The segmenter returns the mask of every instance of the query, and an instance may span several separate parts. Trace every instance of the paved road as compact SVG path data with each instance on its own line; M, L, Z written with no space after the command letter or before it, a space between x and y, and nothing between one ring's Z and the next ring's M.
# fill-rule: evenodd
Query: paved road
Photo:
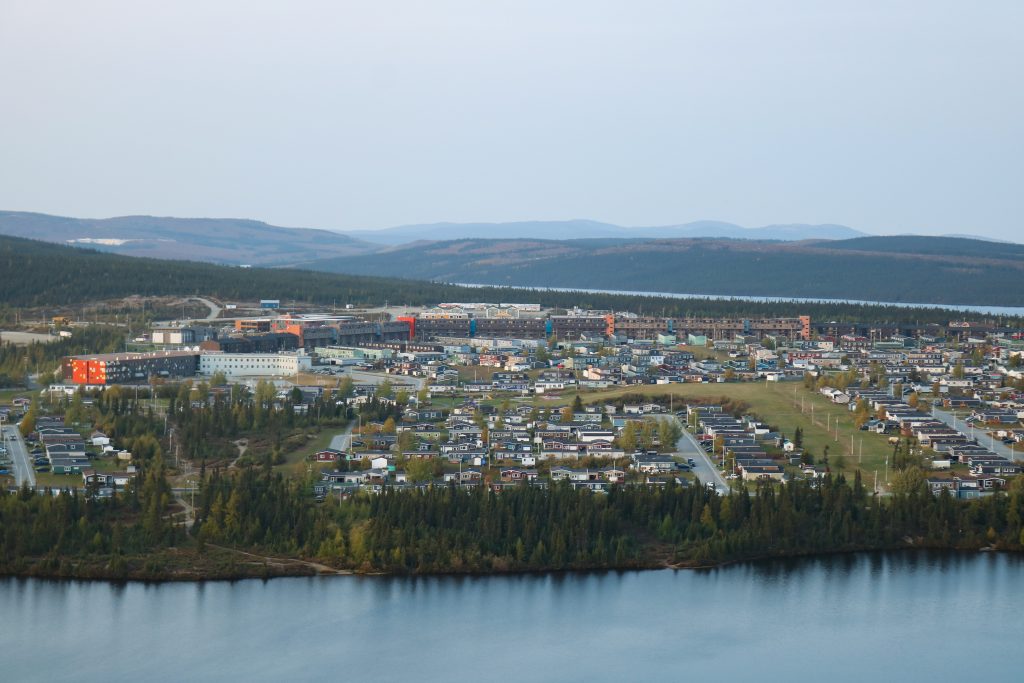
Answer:
M695 436L683 427L683 432L676 446L677 451L683 458L693 458L696 464L692 471L705 484L710 482L714 483L716 490L721 494L727 494L730 490L726 481L715 467Z
M26 481L33 489L36 484L35 472L26 446L16 425L6 425L2 427L3 443L8 449L8 454L12 460L12 469L15 476L15 483L20 488Z
M357 422L351 421L344 431L334 436L331 441L329 448L340 451L345 451L349 450L352 432Z
M35 342L47 343L57 341L61 339L60 337L55 335L18 331L10 331L4 330L0 332L0 342L9 343L16 345L26 345Z
M422 388L425 384L426 378L415 377L404 375L393 375L381 372L370 372L345 368L343 372L333 376L339 377L342 375L350 375L354 383L361 384L380 384L387 380L397 389L401 385L411 385L414 392Z
M222 308L212 301L202 297L193 297L193 301L198 301L206 305L211 310L205 319L207 322L218 318L222 310Z
M170 325L176 322L182 322L186 323L212 321L217 319L222 311L222 307L207 298L199 297L190 297L188 301L197 301L205 305L209 308L209 314L204 318L179 321L158 321L153 323L153 326L165 326Z
M954 416L955 413L934 408L932 414L937 419L956 429L969 438L975 438L980 445L991 450L995 453L1011 460L1019 460L1024 459L1024 453L1015 448L1002 444L1000 440L989 437L987 433L987 426L975 427L972 433L971 425L958 416Z

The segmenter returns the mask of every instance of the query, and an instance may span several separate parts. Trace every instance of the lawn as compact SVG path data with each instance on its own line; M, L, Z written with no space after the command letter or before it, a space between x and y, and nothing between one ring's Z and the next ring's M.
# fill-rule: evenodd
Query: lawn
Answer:
M43 473L35 472L37 486L41 486L62 488L73 488L84 489L84 482L81 474L54 474L50 472Z

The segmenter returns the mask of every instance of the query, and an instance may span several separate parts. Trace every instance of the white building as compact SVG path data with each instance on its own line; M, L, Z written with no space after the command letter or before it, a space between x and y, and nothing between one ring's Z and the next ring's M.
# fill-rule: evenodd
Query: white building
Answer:
M199 364L200 375L212 375L221 371L227 378L242 377L286 376L309 371L312 367L312 357L302 352L260 353L239 353L205 352L200 355Z

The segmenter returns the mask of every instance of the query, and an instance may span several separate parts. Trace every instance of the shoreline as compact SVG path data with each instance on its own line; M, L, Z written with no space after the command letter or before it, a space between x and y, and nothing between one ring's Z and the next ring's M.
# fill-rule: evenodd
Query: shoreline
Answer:
M838 549L833 551L768 554L705 563L664 561L611 567L589 567L558 569L526 569L483 571L438 571L422 572L366 571L355 569L334 569L318 571L300 559L275 558L282 562L289 562L286 566L270 564L259 565L247 564L251 571L240 571L236 565L225 571L184 570L179 572L169 571L130 571L125 574L117 574L104 568L95 567L92 571L64 573L58 568L52 571L41 570L36 567L20 572L0 571L0 579L38 579L48 581L84 581L116 584L139 583L143 584L229 582L283 578L379 577L392 578L462 577L477 578L508 576L585 574L636 571L707 571L748 563L761 563L782 560L806 560L838 556L880 553L928 552L963 556L993 553L1012 555L1022 555L1020 550L993 547L963 548L907 544L890 547ZM224 549L256 557L261 557L244 550Z

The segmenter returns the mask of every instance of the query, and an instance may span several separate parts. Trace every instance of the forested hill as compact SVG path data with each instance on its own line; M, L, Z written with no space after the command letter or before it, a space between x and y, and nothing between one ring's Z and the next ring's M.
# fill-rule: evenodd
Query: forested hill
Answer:
M374 251L379 247L340 233L327 230L277 227L260 221L240 219L183 218L146 216L126 216L103 219L82 219L26 212L0 211L0 234L66 244L79 244L114 253L133 256L204 261L223 264L284 265L316 258L350 256Z
M466 240L439 242L351 259L324 259L305 266L332 272L395 275L440 281L535 287L539 286L730 295L798 297L946 304L1024 306L1024 245L996 243L972 239L894 236L828 241L779 242L740 240L694 239L637 241L529 240Z
M404 279L330 273L291 269L245 268L124 256L18 238L0 236L0 309L18 307L55 307L82 302L116 299L133 295L154 296L210 295L230 301L266 298L325 304L432 305L445 301L491 301L539 303L549 307L622 310L661 316L712 315L729 316L796 315L807 314L819 319L897 321L909 319L940 324L965 316L934 308L909 310L895 307L700 299L679 299L573 292L541 291L522 288L464 287Z
M837 250L944 256L953 258L1014 259L1024 259L1024 244L951 237L940 237L909 235L897 236L869 236L830 242L827 247Z

